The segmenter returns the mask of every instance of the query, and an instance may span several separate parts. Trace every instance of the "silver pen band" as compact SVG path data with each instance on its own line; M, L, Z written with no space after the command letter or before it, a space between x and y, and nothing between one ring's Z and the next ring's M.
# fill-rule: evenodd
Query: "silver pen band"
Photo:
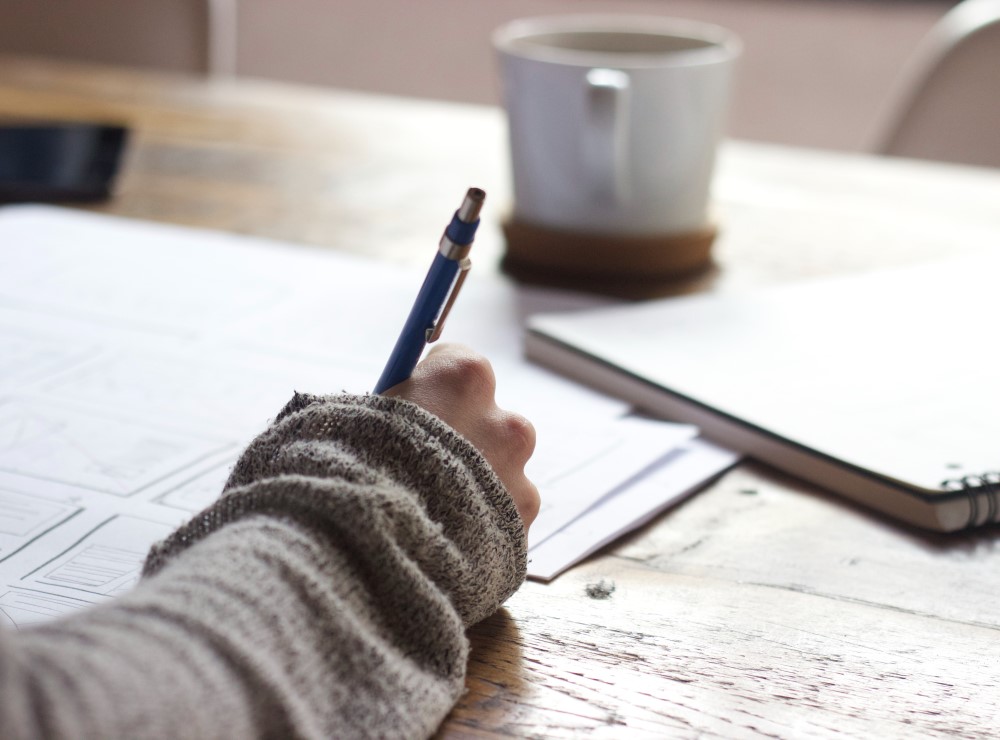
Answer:
M472 243L462 245L454 243L447 235L443 235L439 243L439 253L446 258L451 260L458 261L466 259L470 253L471 249Z

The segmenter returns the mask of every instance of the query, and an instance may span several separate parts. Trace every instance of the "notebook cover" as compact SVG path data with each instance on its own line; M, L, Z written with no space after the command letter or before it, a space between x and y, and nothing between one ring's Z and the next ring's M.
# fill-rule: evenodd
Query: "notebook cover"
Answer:
M946 261L784 286L755 292L670 299L567 314L538 315L529 321L528 356L609 391L661 413L717 428L706 435L804 477L923 526L952 530L998 518L996 474L1000 467L1000 355L995 326L1000 315L1000 254L990 251ZM957 500L964 503L939 522L900 511L900 492L912 499L914 509ZM970 502L969 488L986 496ZM843 480L836 475L840 469L854 473Z

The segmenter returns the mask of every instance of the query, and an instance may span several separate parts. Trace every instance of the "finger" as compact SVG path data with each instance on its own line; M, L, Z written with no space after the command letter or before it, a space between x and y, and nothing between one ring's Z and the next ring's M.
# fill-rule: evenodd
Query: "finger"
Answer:
M534 452L536 445L537 437L534 425L522 415L497 408L493 415L498 437L512 465L523 468Z
M494 396L496 387L496 378L492 366L485 357L461 345L444 345L431 353L419 364L414 372L414 379L425 379L437 385L448 389L464 398L477 399L483 402L491 402Z
M528 479L522 475L520 479L512 486L508 490L514 500L518 512L527 531L536 518L540 510L541 500L537 487Z
M434 344L424 357L425 360L435 355L442 353L469 352L475 352L465 345L457 342L439 342Z

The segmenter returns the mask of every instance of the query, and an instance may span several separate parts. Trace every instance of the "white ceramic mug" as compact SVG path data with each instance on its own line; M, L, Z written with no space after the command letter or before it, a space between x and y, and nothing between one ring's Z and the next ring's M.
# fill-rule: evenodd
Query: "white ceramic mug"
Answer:
M497 30L492 38L500 59L505 104L508 115L514 194L514 221L567 231L636 235L685 233L704 228L708 220L709 194L717 146L723 133L733 67L742 45L733 33L714 25L659 17L616 15L572 15L515 20Z

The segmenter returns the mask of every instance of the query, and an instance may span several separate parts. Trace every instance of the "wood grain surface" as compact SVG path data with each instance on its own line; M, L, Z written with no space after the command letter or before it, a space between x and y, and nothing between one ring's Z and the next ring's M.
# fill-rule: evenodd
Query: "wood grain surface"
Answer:
M495 615L470 631L473 649L466 694L440 731L440 737L860 737L994 737L1000 719L1000 528L949 536L923 533L896 524L755 463L745 463L684 504L548 584L528 583ZM469 184L485 188L491 195L477 247L477 269L496 269L504 248L499 224L510 208L503 116L495 109L240 81L217 82L0 57L0 116L121 121L133 127L132 141L117 196L95 210L132 217L215 228L420 264L440 230L440 215ZM806 277L858 272L1000 243L1000 172L731 142L721 152L715 199L720 232L713 269L677 284L676 291L727 290ZM930 348L923 361L974 360L974 348Z

